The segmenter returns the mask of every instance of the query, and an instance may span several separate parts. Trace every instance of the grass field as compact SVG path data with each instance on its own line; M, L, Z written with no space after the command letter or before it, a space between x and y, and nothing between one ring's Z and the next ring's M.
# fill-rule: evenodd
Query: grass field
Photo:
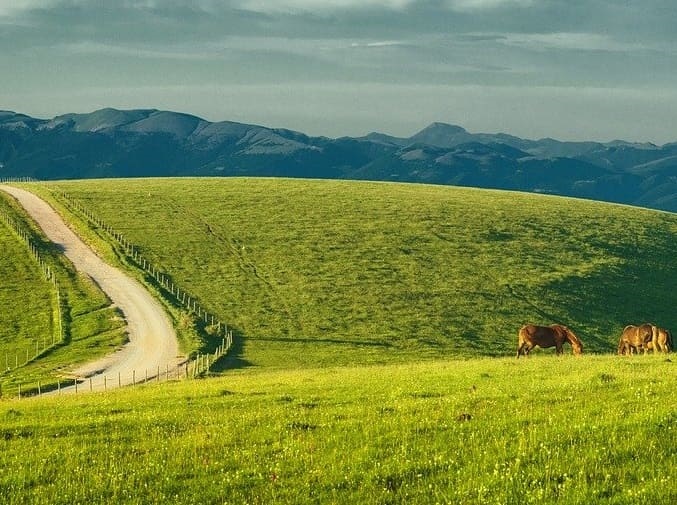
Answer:
M180 504L265 503L661 504L677 502L677 485L671 475L676 453L673 355L623 357L591 354L611 351L624 324L648 320L675 329L677 215L543 196L427 186L268 179L177 179L173 180L79 181L30 186L48 197L55 188L67 192L141 248L143 254L238 331L235 350L222 364L224 377L134 387L103 394L14 399L5 393L0 407L0 495L7 504ZM105 351L124 337L118 316L97 288L78 276L45 242L42 247L65 282L69 342L14 375L0 374L6 393L19 381L59 374L65 365ZM585 342L587 354L580 358L540 352L528 359L514 360L517 328L526 321L568 323ZM0 246L7 246L4 284L28 297L32 285L17 274L32 261L0 226ZM120 259L109 245L51 198L54 203L97 250L114 263ZM188 346L201 344L180 314L172 312ZM0 314L0 326L9 319L10 310Z
M4 395L14 395L20 384L35 386L39 381L44 387L68 373L75 365L112 352L127 340L121 314L90 280L75 273L71 264L39 232L17 204L4 193L0 193L0 206L11 213L14 220L33 236L33 242L38 246L41 256L55 273L60 285L64 340L59 342L54 330L56 315L54 309L56 298L53 288L46 279L24 243L0 220L0 245L4 254L0 260L0 357L0 386ZM56 336L58 344L34 360L36 340L40 351Z
M586 351L605 352L614 350L618 335L625 324L649 321L668 327L676 327L674 288L677 283L674 253L677 248L677 215L585 201L516 193L417 185L327 181L234 178L230 179L152 179L85 181L50 183L50 188L66 191L138 246L143 254L236 330L241 338L228 368L251 365L292 367L341 364L398 362L427 357L514 354L517 328L525 322L568 324L586 344Z
M529 359L493 358L423 362L395 365L289 370L243 370L222 378L134 388L103 394L6 401L0 403L0 489L4 504L137 504L306 503L597 504L665 504L677 501L677 485L673 475L676 440L673 363L660 356L628 358L605 356L564 357L536 356Z

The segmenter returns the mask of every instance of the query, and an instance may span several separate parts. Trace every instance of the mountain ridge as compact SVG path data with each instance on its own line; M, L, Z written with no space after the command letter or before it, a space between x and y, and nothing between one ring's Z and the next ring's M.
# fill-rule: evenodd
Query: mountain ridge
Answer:
M105 108L89 113L63 114L50 119L39 119L11 111L0 111L0 177L29 176L45 180L102 177L168 176L273 176L418 182L549 193L635 205L677 212L677 141L660 145L622 140L607 142L585 141L562 141L550 138L524 139L505 133L472 133L460 126L436 121L408 137L398 137L376 132L360 137L314 137L294 130L228 121L212 122L190 114L148 108L124 110Z

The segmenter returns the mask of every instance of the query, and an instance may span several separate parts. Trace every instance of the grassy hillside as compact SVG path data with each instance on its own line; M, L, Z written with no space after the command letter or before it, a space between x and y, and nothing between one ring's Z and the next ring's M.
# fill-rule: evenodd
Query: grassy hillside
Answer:
M677 215L578 200L524 194L418 185L271 179L152 179L81 181L49 184L51 188L67 192L141 248L142 254L173 277L174 282L196 295L204 306L234 327L242 338L230 365L290 366L396 361L453 355L508 355L514 353L517 329L525 322L568 324L582 339L588 351L613 351L619 333L627 323L649 321L676 329L674 287L677 283L674 253L677 248Z
M677 501L677 484L670 474L676 445L673 364L660 356L633 359L603 356L553 358L539 355L528 360L484 359L393 365L294 370L233 372L230 377L121 390L111 393L0 402L0 491L6 504L180 503L184 504L249 503L460 503L657 504Z
M0 260L0 308L0 369L5 370L10 354L13 366L16 354L21 354L24 362L26 349L35 348L35 338L52 340L54 332L52 286L45 278L37 263L29 253L28 247L7 224L4 220L0 219L0 249L2 253ZM7 205L0 195L0 211L7 209Z
M39 381L44 386L69 372L76 365L113 351L127 339L119 312L95 284L88 279L77 274L70 263L39 231L13 199L0 191L0 208L10 213L12 219L31 235L33 243L38 247L41 257L56 275L61 293L63 340L55 333L56 317L55 307L56 297L53 286L45 278L25 243L0 219L0 246L3 252L0 262L0 380L0 388L5 395L13 395L21 383L34 385ZM56 345L41 353L45 345L50 345L54 337ZM36 358L36 340L40 355Z

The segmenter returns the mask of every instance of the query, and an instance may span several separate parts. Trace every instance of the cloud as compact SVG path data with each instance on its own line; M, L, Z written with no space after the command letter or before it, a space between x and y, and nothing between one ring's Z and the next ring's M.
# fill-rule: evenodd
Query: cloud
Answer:
M360 9L383 8L395 10L402 9L416 2L416 0L235 0L234 5L242 9L256 12L275 13L324 12L351 9Z
M453 10L460 11L473 11L484 10L507 7L527 7L534 4L535 0L448 0L448 4Z
M560 32L558 33L517 33L503 34L498 41L506 45L543 50L550 49L617 52L626 51L634 51L646 49L643 45L636 43L629 43L617 40L606 35L593 33Z
M56 46L57 50L61 49L66 52L77 55L83 55L90 54L108 56L118 56L134 58L170 59L183 60L202 60L207 61L212 59L216 56L213 52L209 53L202 49L196 50L186 47L173 47L165 45L152 47L132 46L109 44L87 41L67 43Z
M0 0L0 18L5 17L12 17L22 12L31 10L37 8L42 8L51 7L59 3L55 0L25 0L19 2L15 0Z

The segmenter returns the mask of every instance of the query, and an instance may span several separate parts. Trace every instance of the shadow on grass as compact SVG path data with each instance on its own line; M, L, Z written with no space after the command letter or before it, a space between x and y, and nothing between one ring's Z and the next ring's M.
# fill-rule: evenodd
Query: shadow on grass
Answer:
M211 370L217 373L227 371L247 368L253 366L251 362L243 358L245 342L246 342L246 338L240 334L240 332L236 330L232 330L233 334L233 339L231 347L225 355L221 357L212 365Z
M260 341L293 343L310 344L348 345L358 347L373 347L390 348L394 347L391 343L385 342L373 342L357 340L347 340L323 338L306 338L274 337L258 337L254 340Z
M621 268L606 271L584 277L570 277L549 285L547 289L562 293L563 303L561 305L562 317L571 322L572 328L583 341L586 349L592 352L615 352L622 329L629 324L639 324L647 322L670 328L677 326L677 317L672 306L674 302L667 294L673 292L677 275L651 267L652 263L641 257L629 261Z

